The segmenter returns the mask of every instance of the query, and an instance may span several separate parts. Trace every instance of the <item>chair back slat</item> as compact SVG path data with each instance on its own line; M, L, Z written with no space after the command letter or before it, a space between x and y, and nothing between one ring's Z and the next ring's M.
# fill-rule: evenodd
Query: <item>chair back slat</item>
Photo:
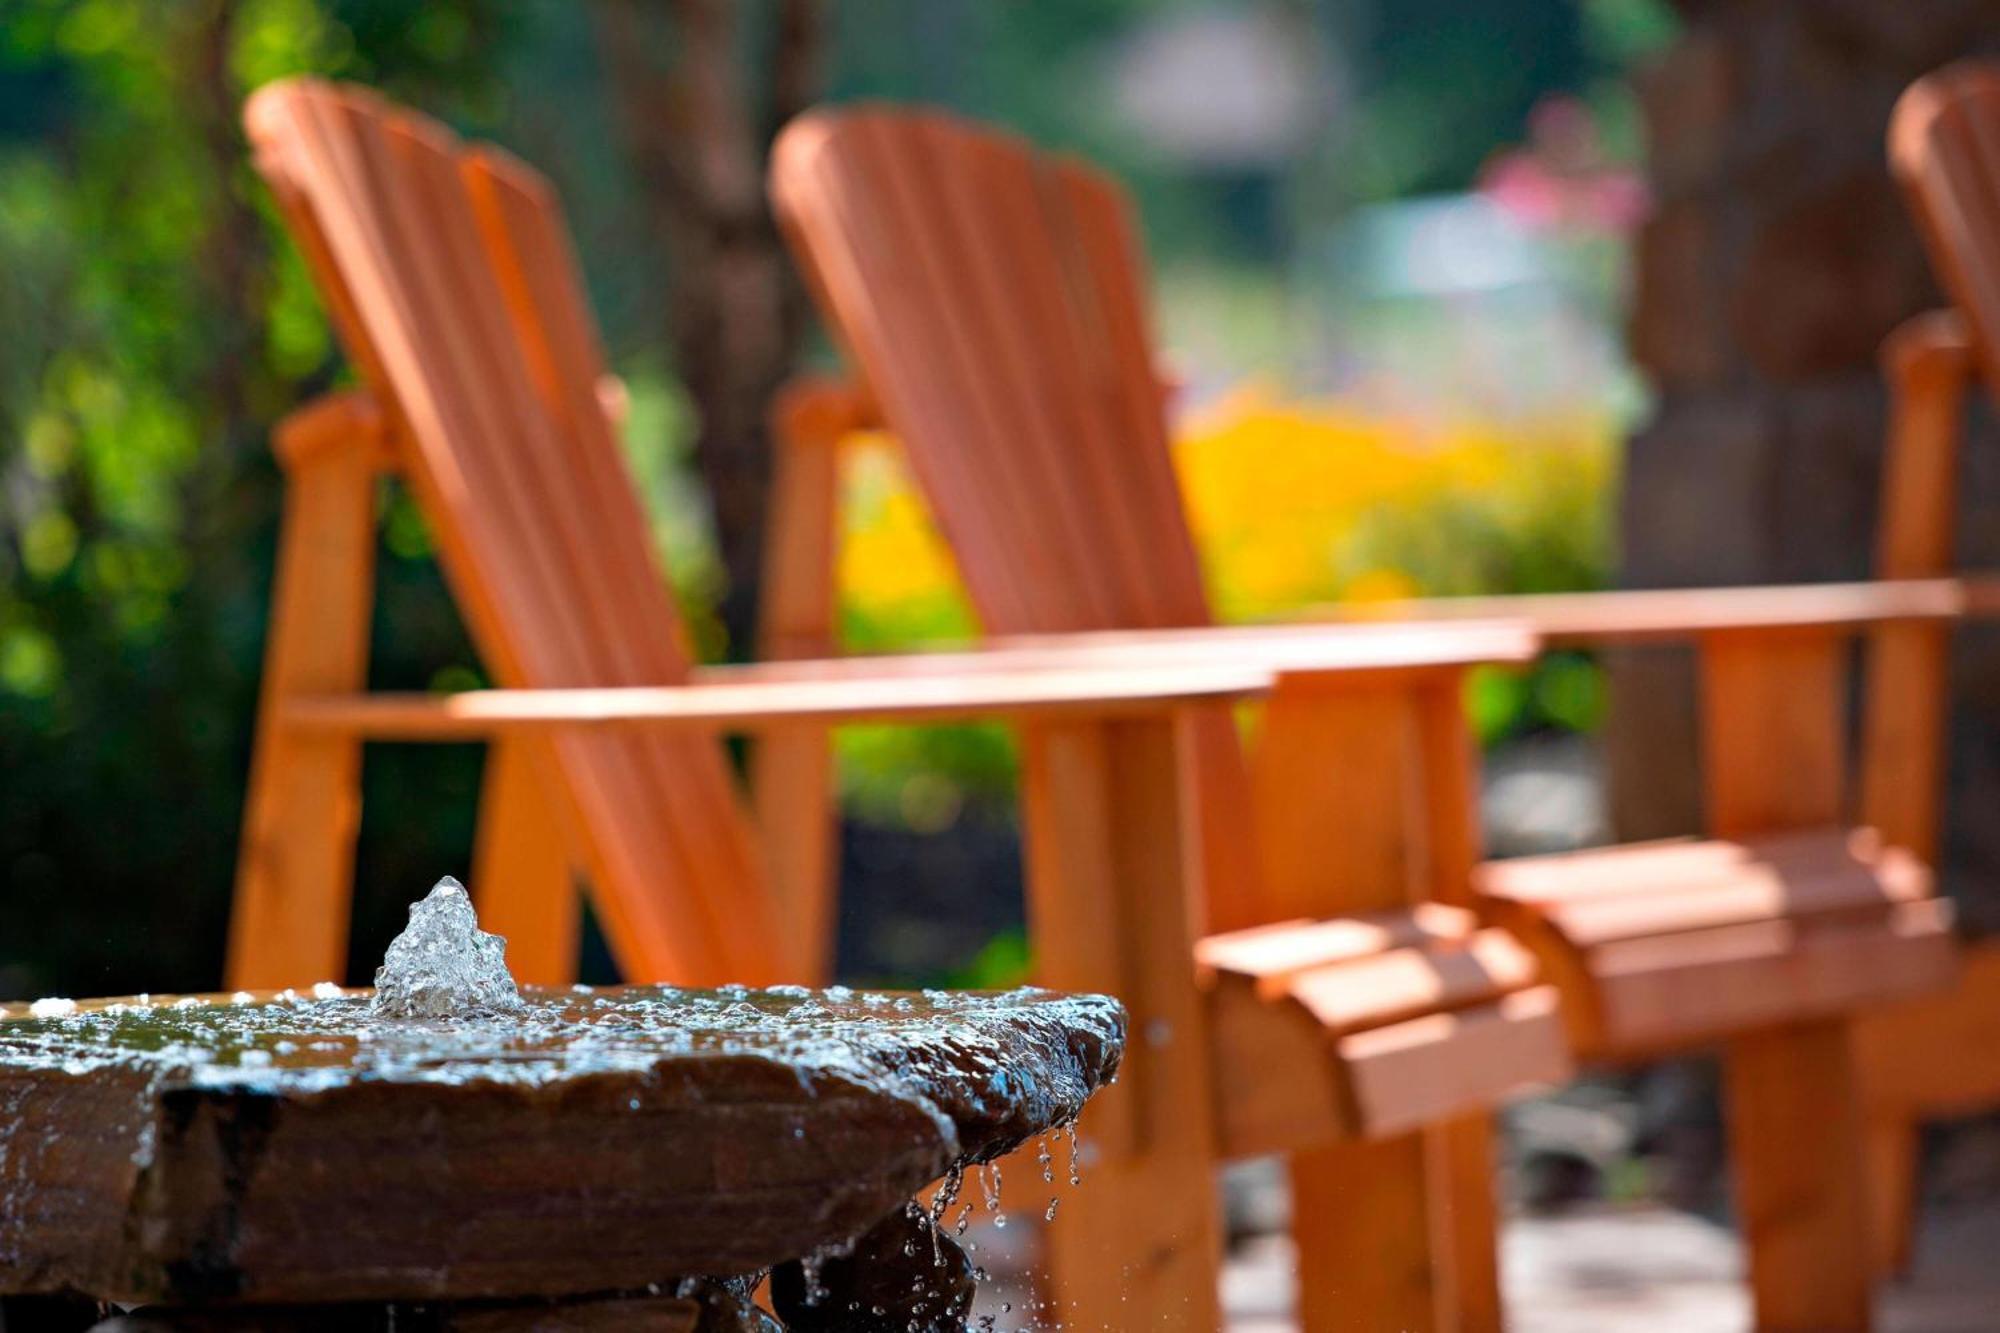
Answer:
M393 421L400 466L434 533L447 576L483 657L500 683L521 687L652 685L685 681L689 665L672 596L658 568L644 514L597 395L604 363L552 192L530 169L488 148L465 148L445 129L362 90L300 79L262 89L245 112L251 136L355 363ZM783 973L769 942L778 937L764 873L725 753L713 737L562 733L552 746L577 819L576 836L622 967L636 979L759 981Z
M863 378L904 443L961 567L972 601L989 630L1008 633L1195 625L1211 618L1194 547L1171 468L1162 404L1147 343L1133 234L1116 188L1087 167L1045 157L1017 138L937 114L864 109L814 112L788 126L775 149L772 188L780 215Z
M1930 255L1945 287L1973 333L1988 388L2000 393L2000 63L1967 60L1919 80L1901 98L1892 117L1889 138L1890 162L1911 203Z

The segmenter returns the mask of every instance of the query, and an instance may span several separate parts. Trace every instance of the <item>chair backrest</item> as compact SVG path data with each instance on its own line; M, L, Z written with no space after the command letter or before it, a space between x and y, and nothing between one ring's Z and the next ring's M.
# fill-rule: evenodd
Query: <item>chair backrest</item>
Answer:
M901 438L957 560L974 606L988 630L1002 633L1187 626L1208 622L1210 613L1171 461L1133 233L1118 186L1082 163L1044 155L1014 136L932 112L867 108L813 111L788 125L775 147L770 187L775 206L825 310L889 423Z
M1905 189L1940 280L1970 328L1988 387L2000 392L2000 61L1965 61L1945 68L1914 83L1899 100L1889 128L1890 165Z
M689 662L674 601L657 564L646 521L598 394L604 361L559 212L546 180L490 146L461 144L447 129L362 89L301 78L260 89L244 112L260 170L273 188L361 376L389 414L399 467L431 527L456 600L488 668L502 685L537 688L673 684L686 678ZM581 855L620 965L634 979L698 982L775 980L775 915L749 822L720 741L707 736L566 732L552 746L580 826Z
M816 297L923 486L985 629L1003 634L1203 626L1213 619L1170 452L1162 389L1152 351L1140 250L1121 188L1087 164L1039 152L1020 138L938 112L866 107L815 110L789 124L774 147L770 186L775 209ZM1281 781L1251 773L1228 707L1190 709L1186 769L1206 926L1217 931L1358 906L1346 888L1326 889L1339 875L1290 876L1284 838L1255 836L1255 788ZM1351 830L1356 848L1400 847L1404 829L1383 823Z
M1915 81L1900 99L1890 119L1888 157L1989 390L2000 389L2000 158L2000 63L1967 61ZM1910 322L1891 336L1884 359L1902 390L1891 419L1877 540L1878 577L1933 577L1957 569L1958 484L1963 441L1959 387L1968 368L1955 358L1930 356L1931 344L1956 345L1960 330L1944 331L1946 316L1932 315ZM1948 631L1942 626L1903 626L1877 631L1868 683L1861 811L1892 842L1935 860L1945 802L1941 787L1950 683Z

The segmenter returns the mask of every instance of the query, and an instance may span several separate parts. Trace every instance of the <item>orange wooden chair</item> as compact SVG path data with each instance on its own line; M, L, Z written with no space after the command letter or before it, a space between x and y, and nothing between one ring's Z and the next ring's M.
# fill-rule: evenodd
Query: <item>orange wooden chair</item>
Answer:
M1904 94L1892 118L1888 151L1954 309L1916 317L1885 345L1884 364L1894 391L1893 466L1877 560L1883 574L1931 576L1953 568L1958 469L1965 399L1977 379L2000 386L2000 139L2000 61L1957 64L1918 81ZM1918 1124L1924 1118L1966 1114L2000 1105L2000 942L1971 941L1959 983L1948 993L1871 1015L1859 1025L1861 1069L1868 1117L1879 1262L1884 1271L1901 1270L1910 1259L1915 1219ZM1940 803L1935 785L1905 789L1884 773L1874 819L1890 838L1927 856L1937 848ZM1912 678L1944 682L1946 643L1935 633L1908 631L1885 648L1905 655ZM1928 689L1910 707L1912 734L1931 744L1943 725Z
M1863 1209L1848 1017L1856 1009L1945 984L1954 961L1945 908L1886 805L1924 805L1936 796L1936 644L1964 601L1957 585L1939 582L1501 599L1411 613L1523 616L1554 641L1686 639L1701 649L1710 823L1727 842L1681 842L1475 867L1464 813L1436 803L1473 800L1455 693L1412 689L1408 680L1275 698L1246 773L1226 720L1212 716L1197 756L1210 928L1405 906L1418 897L1469 903L1532 944L1561 990L1570 1037L1588 1058L1626 1061L1717 1042L1728 1052L1731 1128L1760 1328L1862 1328L1868 1321ZM900 436L987 628L1004 636L1093 625L1199 625L1209 618L1168 458L1135 251L1116 187L1090 169L939 114L877 110L811 112L780 138L771 189L815 289L862 381L800 388L784 468L802 494L826 486L836 428L878 417ZM1295 1158L1306 1326L1416 1326L1431 1314L1368 1290L1356 1275L1397 1243L1390 1282L1424 1283L1423 1250L1398 1241L1417 1205L1355 1166L1402 1161L1406 1192L1416 1163L1407 1139L1399 1150L1309 1152ZM1240 1064L1283 1058L1277 1048L1233 1041L1239 993L1269 994L1285 948L1240 967L1233 950L1256 935L1206 942L1225 1153L1241 1141L1265 1150L1314 1142L1299 1108L1249 1105L1234 1113L1265 1129L1233 1140L1229 1088ZM1870 685L1868 799L1893 842L1850 824L1846 800L1845 657L1856 633L1880 626ZM1448 1175L1432 1197L1459 1201L1452 1257L1491 1255L1493 1210L1466 1202L1490 1187L1476 1129L1431 1139ZM1446 1286L1437 1318L1491 1328L1499 1319L1490 1266ZM1420 828L1407 817L1409 791L1437 781L1441 754L1454 772ZM829 618L800 601L782 636L806 644ZM1313 1011L1341 1031L1337 1008Z
M887 676L863 663L763 674L691 669L634 489L616 447L601 354L549 187L526 166L358 89L298 79L262 89L245 111L257 158L327 302L364 387L308 405L280 427L275 445L287 479L282 541L232 928L228 981L242 987L301 986L343 974L361 742L371 739L491 741L473 879L487 923L512 940L511 964L523 981L572 980L577 936L573 869L589 879L619 963L630 978L702 983L815 979L819 966L790 947L789 905L717 738L732 728L789 737L833 719L1060 713L1084 729L1114 721L1154 745L1176 697L1233 697L1269 686L1272 670L1243 663L1148 672L1142 662L1069 668L1042 652L1029 672L1004 659L898 662ZM487 667L506 688L444 697L364 696L378 480L393 473L412 489L435 535L451 587ZM1348 649L1307 649L1301 665L1338 663ZM1175 811L1155 814L1173 839Z
M1550 1001L1531 957L1504 931L1478 929L1469 911L1474 755L1461 704L1463 664L1402 661L1371 676L1279 684L1247 753L1226 705L1192 717L1189 781L1207 934L1196 946L1210 1043L1206 1079L1217 1113L1216 1157L1289 1153L1305 1325L1390 1329L1498 1324L1490 1108L1505 1095L1564 1072ZM801 572L831 564L833 440L879 408L904 442L950 540L983 625L1024 648L1066 631L1113 630L1196 657L1233 654L1238 631L1215 630L1171 464L1128 221L1114 185L1081 165L1043 158L1016 140L938 116L869 111L812 113L781 134L770 183L780 218L867 386L803 383L780 404L782 503L809 521L781 525L770 566L799 596L772 605L771 643L801 653L827 649L831 608ZM1096 1178L1050 1240L1054 1295L1078 1327L1213 1326L1213 1275L1183 1241L1192 1221L1156 1205L1158 1181L1137 1170L1113 1183ZM1133 953L1175 947L1148 928L1149 905L1047 853L1073 812L1055 786L1065 772L1101 761L1060 728L1041 726L1023 738L1031 917L1038 964L1049 977L1119 989L1113 957L1076 972L1075 921L1093 916ZM1178 1116L1188 1098L1144 1093L1149 1114Z
M1078 636L995 652L691 669L614 437L602 361L548 186L524 166L359 90L302 79L262 89L245 113L256 152L357 368L363 388L306 407L278 432L288 494L230 953L234 986L302 985L342 972L362 742L484 740L492 746L473 880L488 923L508 935L523 980L568 980L574 952L572 869L588 880L626 975L691 983L816 979L824 964L799 945L824 908L790 895L784 876L823 862L825 810L802 824L789 801L824 780L768 760L819 749L820 730L837 721L998 717L1032 725L1031 811L1044 969L1052 983L1105 986L1126 999L1136 1033L1119 1086L1095 1102L1085 1128L1098 1160L1063 1216L1065 1235L1104 1234L1108 1254L1089 1322L1108 1327L1214 1328L1219 1219L1211 1164L1217 1132L1187 870L1207 838L1185 822L1182 775L1227 729L1215 706L1274 693L1305 700L1334 681L1423 682L1437 759L1440 868L1466 853L1464 765L1450 683L1467 662L1526 659L1534 641L1523 627L1239 630L1197 652L1157 635ZM1239 984L1242 1049L1275 1057L1231 1068L1232 1099L1325 1121L1429 1114L1526 1072L1560 1073L1559 1034L1548 992L1522 988L1524 959L1457 911L1390 912L1297 942L1285 968L1248 942L1209 963ZM390 472L410 487L435 534L446 575L497 688L438 697L363 693L376 486ZM785 815L760 831L732 781L717 734L756 732L767 786L758 807ZM1341 967L1395 981L1328 1046L1313 1008L1352 1003ZM1398 1225L1360 1198L1347 1220L1372 1237ZM815 518L787 502L786 541L810 544ZM1501 1071L1478 1062L1496 1048L1515 1052ZM1282 1130L1253 1122L1235 1137ZM826 584L825 562L800 585Z

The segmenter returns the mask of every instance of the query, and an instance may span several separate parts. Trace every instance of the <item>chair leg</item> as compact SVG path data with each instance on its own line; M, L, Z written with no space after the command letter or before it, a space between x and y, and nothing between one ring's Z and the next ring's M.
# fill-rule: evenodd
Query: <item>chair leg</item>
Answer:
M248 801L233 909L226 985L237 990L300 987L344 978L354 849L360 816L360 746L341 738L275 737L259 741Z
M1188 861L1176 775L1177 738L1172 723L1137 720L1040 726L1024 736L1024 787L1031 916L1040 979L1055 987L1112 992L1128 1006L1131 1038L1119 1084L1100 1095L1081 1119L1085 1177L1081 1188L1066 1194L1048 1232L1049 1290L1062 1327L1208 1331L1221 1327L1218 1295L1221 1219L1205 1017L1195 985Z
M1387 1328L1455 1333L1497 1333L1502 1324L1497 1265L1497 1219L1491 1118L1483 1113L1464 1116L1392 1139L1339 1144L1295 1155L1291 1165L1295 1233L1299 1256L1300 1327L1308 1332Z
M1877 1277L1900 1276L1908 1272L1913 1257L1918 1208L1919 1128L1912 1116L1880 1113L1869 1116L1865 1129L1871 1226L1870 1233Z
M529 740L501 739L490 746L482 787L471 887L484 927L508 940L508 965L516 980L524 984L567 985L576 979L580 929L578 893L550 791L544 778L553 758Z
M1293 1192L1293 1227L1299 1258L1299 1327L1307 1333L1388 1329L1441 1333L1437 1304L1439 1280L1426 1180L1426 1132L1413 1132L1388 1139L1340 1143L1294 1154L1289 1168Z
M275 441L288 481L250 784L246 803L226 973L229 986L248 989L303 986L344 976L354 847L360 816L360 746L352 738L304 735L284 728L277 715L282 701L300 694L354 692L365 686L374 565L376 479L381 469L379 417L358 396L340 395L315 403L286 420Z
M758 737L752 768L752 795L757 825L775 890L779 894L787 938L779 943L788 951L787 974L800 984L823 985L833 980L837 898L838 812L833 776L832 734L826 727L806 725L772 729Z
M785 386L773 400L770 417L774 453L759 642L759 655L770 660L833 656L838 652L837 605L839 442L874 419L864 396L853 384L808 377ZM756 740L751 771L753 804L774 891L779 897L786 934L788 980L821 985L833 978L839 817L835 803L830 729L806 723L765 732Z
M1863 1333L1872 1326L1872 1274L1862 1156L1863 1134L1847 1021L1826 1019L1733 1039L1726 1052L1726 1106L1739 1209L1749 1260L1757 1329L1770 1331L1849 1330Z
M1439 1257L1441 1324L1460 1333L1498 1333L1504 1324L1498 1249L1500 1226L1494 1120L1490 1114L1477 1111L1427 1128L1433 1243Z

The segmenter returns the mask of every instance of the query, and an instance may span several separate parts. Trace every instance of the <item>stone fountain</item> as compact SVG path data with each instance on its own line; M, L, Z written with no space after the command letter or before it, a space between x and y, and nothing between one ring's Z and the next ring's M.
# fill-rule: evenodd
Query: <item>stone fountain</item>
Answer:
M1124 1012L1113 999L1036 991L902 994L853 990L633 987L516 990L497 937L480 933L465 891L448 879L415 907L369 992L321 984L312 991L0 1005L0 1328L139 1330L359 1329L520 1330L963 1330L971 1268L913 1194L1071 1124L1090 1095L1114 1076L1124 1043ZM780 1322L750 1299L767 1273Z

